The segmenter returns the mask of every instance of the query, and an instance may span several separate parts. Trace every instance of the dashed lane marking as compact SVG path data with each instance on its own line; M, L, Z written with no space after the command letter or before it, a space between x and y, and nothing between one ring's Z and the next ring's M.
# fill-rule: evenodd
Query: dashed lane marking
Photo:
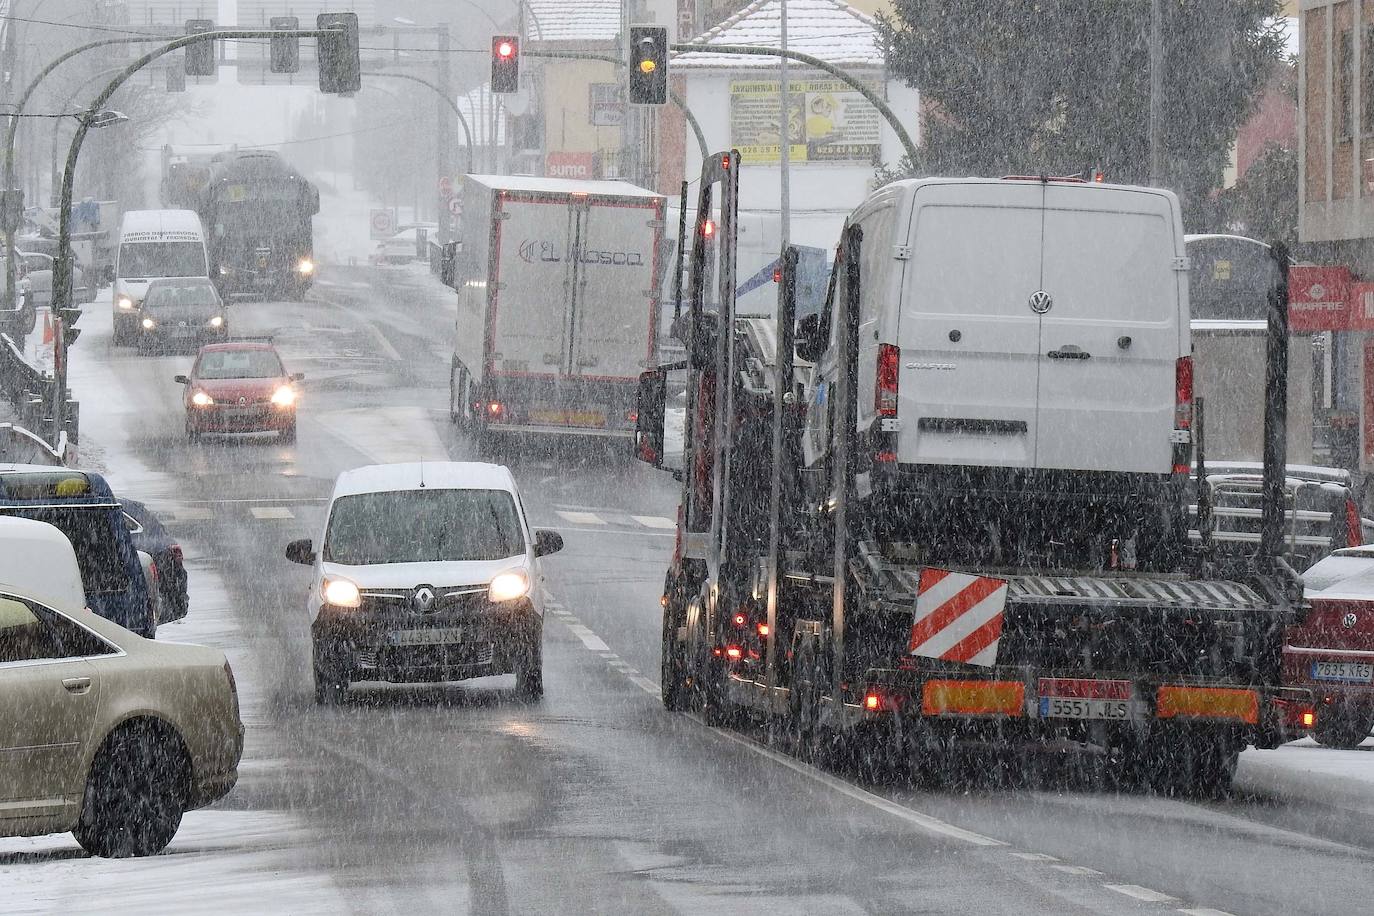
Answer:
M564 519L569 522L576 525L604 525L607 523L596 513L556 510L557 514Z
M255 518L261 520L283 520L294 519L295 515L289 508L281 506L254 506L249 509Z
M1103 884L1104 888L1140 901L1154 903L1176 903L1180 902L1177 898L1142 886L1130 884Z
M1101 872L1084 866L1057 864L1049 866L1052 868L1063 873L1079 876L1099 876Z
M583 643L590 650L599 652L608 650L609 646L597 636L591 630L579 623L574 623L570 621L566 623L573 632Z
M1027 852L1010 852L1012 856L1026 861L1041 862L1056 862L1060 861L1058 858L1047 854Z
M676 528L676 522L671 519L663 517L634 515L631 516L634 520L647 527L661 529L672 529Z
M1188 916L1233 916L1230 912L1209 908L1185 908L1177 911Z
M165 521L174 521L178 522L189 521L201 521L208 520L214 517L214 513L210 508L195 506L180 506L173 509L163 517Z

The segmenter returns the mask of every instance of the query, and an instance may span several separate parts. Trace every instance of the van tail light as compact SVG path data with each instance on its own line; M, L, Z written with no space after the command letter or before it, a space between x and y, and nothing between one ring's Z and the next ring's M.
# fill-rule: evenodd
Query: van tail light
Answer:
M897 416L900 348L891 344L880 344L878 350L875 399L875 408L880 416L893 417Z
M1176 392L1175 429L1191 429L1193 417L1193 398L1194 376L1193 358L1189 356L1176 359Z
M1358 505L1354 499L1347 497L1346 504L1347 546L1356 547L1363 545L1362 519Z

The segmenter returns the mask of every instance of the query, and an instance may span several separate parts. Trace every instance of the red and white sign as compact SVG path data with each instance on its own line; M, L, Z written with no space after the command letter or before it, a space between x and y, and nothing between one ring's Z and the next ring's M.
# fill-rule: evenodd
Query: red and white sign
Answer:
M573 179L592 179L595 174L595 158L592 152L548 152L546 159L545 177Z
M375 240L383 240L391 238L396 233L396 221L394 212L389 209L371 209L369 216L370 239Z
M1006 580L926 567L921 573L909 649L911 655L985 666L995 665L1008 589Z
M453 183L451 178L447 176L443 176L438 179L438 190L440 197L446 200L453 196Z
M1289 328L1291 332L1307 332L1331 330L1347 330L1351 328L1351 295L1352 273L1345 267L1295 265L1289 268Z

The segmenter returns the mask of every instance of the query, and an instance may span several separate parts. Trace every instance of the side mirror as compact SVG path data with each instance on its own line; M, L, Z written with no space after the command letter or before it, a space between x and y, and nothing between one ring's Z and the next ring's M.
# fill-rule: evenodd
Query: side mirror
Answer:
M181 384L189 384L189 379L187 375L179 374L174 376L174 381Z
M291 378L292 380L297 382L304 381L305 377L305 373L302 372L292 373Z
M287 559L294 563L305 565L313 565L316 559L311 538L293 540L285 547L285 555Z
M562 550L565 544L559 532L547 529L535 529L535 556L540 557L556 553Z
M808 315L797 322L795 337L795 350L798 357L807 362L815 363L820 359L824 352L826 342L821 339L821 333L820 314Z
M642 373L639 377L635 436L636 458L657 468L661 468L663 464L666 388L667 369L659 368Z

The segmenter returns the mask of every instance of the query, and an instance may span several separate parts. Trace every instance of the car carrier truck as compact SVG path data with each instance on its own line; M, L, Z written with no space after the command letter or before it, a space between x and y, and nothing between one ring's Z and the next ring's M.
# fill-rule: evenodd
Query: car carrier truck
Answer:
M450 383L450 416L482 437L491 434L570 434L632 438L638 375L652 364L658 315L665 198L655 193L623 182L466 175L461 190L464 232L455 272L458 305Z
M754 322L733 313L733 217L739 177L737 152L713 155L703 167L687 313L677 329L688 359L641 376L637 437L639 458L663 466L664 383L670 371L687 374L678 536L663 595L662 698L668 709L696 709L711 723L749 712L782 723L798 751L814 758L854 755L928 769L967 742L1011 751L1078 750L1112 779L1153 781L1168 791L1211 794L1228 789L1242 747L1278 743L1277 700L1311 703L1310 694L1280 687L1282 630L1305 612L1299 578L1281 555L1284 400L1270 398L1266 413L1264 537L1253 555L1223 554L1189 542L1184 483L1195 461L1204 488L1201 529L1210 532L1200 404L1191 401L1186 264L1177 202L1168 191L1045 179L901 181L876 191L845 225L822 314L793 324L794 253L785 256L774 354L760 351ZM1271 295L1268 391L1284 391L1287 291ZM718 243L709 264L699 222L715 217ZM718 287L715 313L703 308L707 278ZM806 375L794 371L795 357L815 365Z

